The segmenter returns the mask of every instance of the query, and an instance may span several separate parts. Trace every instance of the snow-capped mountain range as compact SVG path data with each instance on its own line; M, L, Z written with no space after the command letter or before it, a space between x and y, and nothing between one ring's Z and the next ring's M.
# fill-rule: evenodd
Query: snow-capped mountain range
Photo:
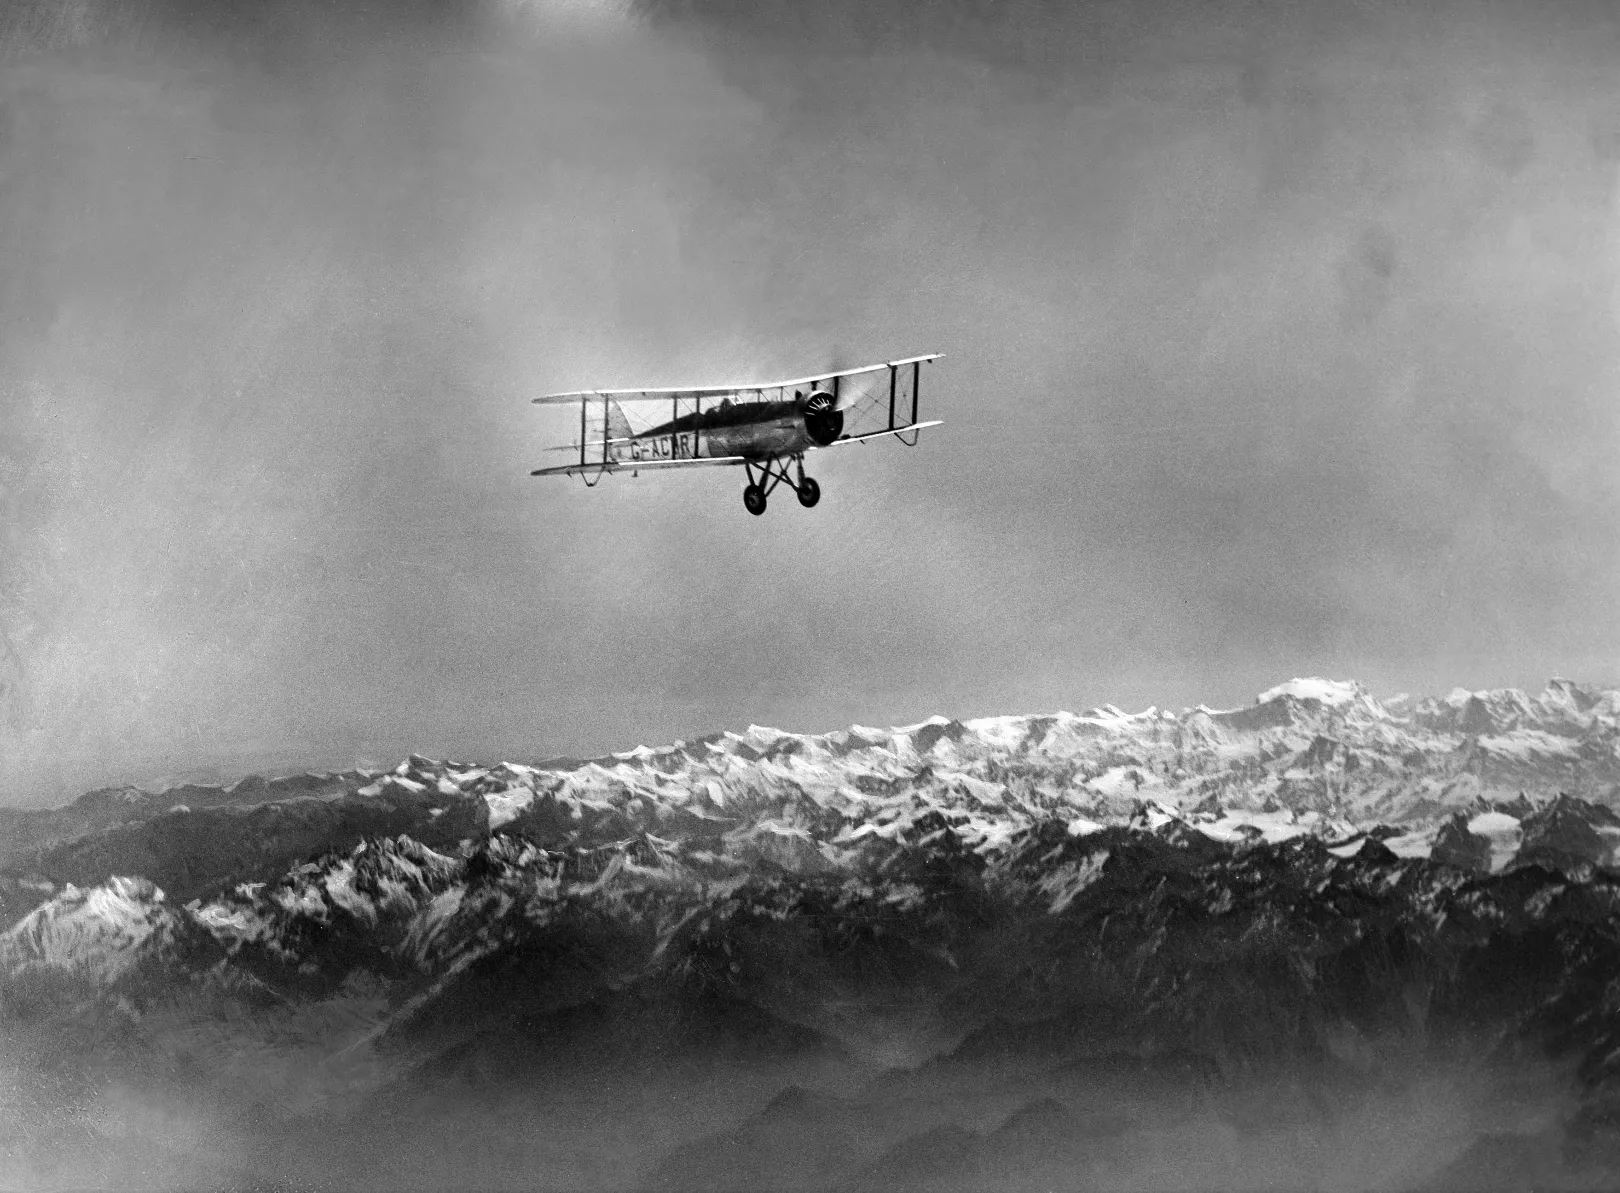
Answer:
M1620 1073L1620 1008L1600 977L1620 956L1616 933L1620 692L1555 681L1539 696L1501 691L1380 702L1357 684L1295 679L1243 708L1012 716L808 735L761 728L588 760L476 765L413 756L387 773L348 772L157 794L113 788L52 812L8 813L0 882L8 926L0 936L0 1013L37 1030L59 1052L114 1038L124 1063L167 1070L181 1061L249 1086L275 1075L275 1098L323 1115L336 1103L398 1107L433 1066L498 1066L514 1038L544 1042L547 1067L615 1043L621 1057L710 1049L908 1064L1026 1021L1052 1022L1069 1049L1104 1021L1133 1047L1209 1050L1224 1073L1277 1050L1312 1056L1346 1030L1407 1032L1490 1020L1502 1041L1560 1039L1586 1057L1592 1107ZM1487 972L1518 972L1508 1004Z
M1561 793L1610 806L1620 791L1620 692L1555 680L1537 697L1510 689L1381 702L1356 683L1306 679L1273 687L1245 708L1125 713L1111 706L1086 712L930 721L891 730L862 727L813 736L760 727L592 760L482 766L411 757L390 772L315 775L150 793L132 787L94 792L65 808L42 812L0 810L0 905L11 922L56 889L133 873L160 882L181 870L184 899L203 893L208 880L273 879L291 862L365 835L406 833L442 846L504 830L555 843L587 828L595 841L644 832L671 838L713 837L729 854L839 865L869 839L903 839L919 819L940 813L973 848L995 848L1038 820L1064 818L1075 828L1179 818L1220 839L1258 835L1273 841L1306 831L1336 839L1380 825L1402 828L1397 852L1424 852L1442 825L1461 812L1491 840L1500 864L1520 816Z
M1076 838L1116 825L1179 840L1189 835L1228 845L1316 836L1342 856L1374 837L1395 854L1499 872L1523 852L1608 864L1620 846L1620 692L1555 680L1537 697L1512 689L1380 702L1358 683L1299 678L1263 692L1250 707L1008 716L807 735L760 727L587 761L479 766L413 756L389 772L309 776L155 794L132 788L101 790L58 812L16 813L3 881L14 924L0 939L0 964L15 969L46 965L115 977L140 950L159 950L199 931L230 953L249 943L280 949L287 933L308 935L336 907L376 931L383 922L409 923L397 944L420 964L445 940L445 922L468 913L447 883L466 858L562 849L606 851L634 870L636 851L725 883L763 863L787 873L868 876L900 850L936 846L943 837L991 865L1013 854L1037 829L1057 823ZM1061 905L1069 878L1056 872L1041 879ZM486 847L489 836L526 844Z

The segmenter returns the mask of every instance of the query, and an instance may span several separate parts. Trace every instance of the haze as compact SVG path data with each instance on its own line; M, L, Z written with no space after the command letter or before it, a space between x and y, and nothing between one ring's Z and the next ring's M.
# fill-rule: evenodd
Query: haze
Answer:
M1237 703L1295 673L1360 678L1381 692L1615 678L1619 611L1620 26L1608 5L1019 4L986 19L973 4L482 3L189 5L86 2L10 5L0 30L0 802L51 803L104 783L395 761L408 751L492 760L605 751L759 721L800 729L1094 705ZM947 423L915 452L893 445L812 456L824 501L748 517L730 471L578 484L527 477L571 427L526 400L549 390L778 376L932 350L949 355L924 378L923 410Z

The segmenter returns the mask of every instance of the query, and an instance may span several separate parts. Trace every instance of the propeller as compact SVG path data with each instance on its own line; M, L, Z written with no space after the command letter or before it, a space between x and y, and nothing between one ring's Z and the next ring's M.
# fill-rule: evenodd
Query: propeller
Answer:
M839 378L837 391L838 399L834 409L840 413L848 410L864 396L850 378ZM829 372L836 372L845 368L851 367L849 355L842 346L834 347L829 364Z
M843 411L847 409L856 396L840 385L835 399L834 382L828 382L800 396L800 405L808 432L817 443L825 445L834 441L842 434L844 422ZM836 372L845 366L838 361L845 355L841 350L835 350L827 372Z
M799 395L800 406L807 414L812 412L812 402L816 413L830 409L839 413L845 412L869 395L852 378L826 379L810 391L801 391ZM850 355L840 346L836 346L825 361L826 367L824 377L850 367ZM818 402L818 395L825 395ZM837 399L833 402L834 392Z

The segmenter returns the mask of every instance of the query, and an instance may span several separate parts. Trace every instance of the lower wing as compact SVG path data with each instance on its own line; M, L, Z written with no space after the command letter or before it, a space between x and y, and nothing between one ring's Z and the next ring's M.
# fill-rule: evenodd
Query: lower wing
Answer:
M891 435L897 435L941 425L943 419L919 422L854 436L848 436L835 440L825 447L835 447L855 443L859 443Z
M712 466L734 466L749 463L760 463L759 458L747 456L726 456L722 457L701 457L693 459L634 461L619 460L576 462L566 465L532 470L530 476L587 475L618 472ZM900 435L940 425L943 420L930 420L839 439L825 446L832 447L864 442L892 435Z
M588 475L601 473L710 466L731 466L740 465L750 461L751 457L735 456L721 457L701 457L693 459L638 461L623 461L615 460L579 463L533 470L530 476L575 475Z

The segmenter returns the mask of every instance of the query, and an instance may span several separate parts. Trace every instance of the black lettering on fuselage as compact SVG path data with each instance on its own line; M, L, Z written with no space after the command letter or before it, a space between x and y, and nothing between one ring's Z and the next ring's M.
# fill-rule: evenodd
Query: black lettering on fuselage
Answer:
M683 433L674 437L666 435L634 440L628 444L623 457L633 461L645 461L677 458L681 459L692 458L694 454L693 435Z

